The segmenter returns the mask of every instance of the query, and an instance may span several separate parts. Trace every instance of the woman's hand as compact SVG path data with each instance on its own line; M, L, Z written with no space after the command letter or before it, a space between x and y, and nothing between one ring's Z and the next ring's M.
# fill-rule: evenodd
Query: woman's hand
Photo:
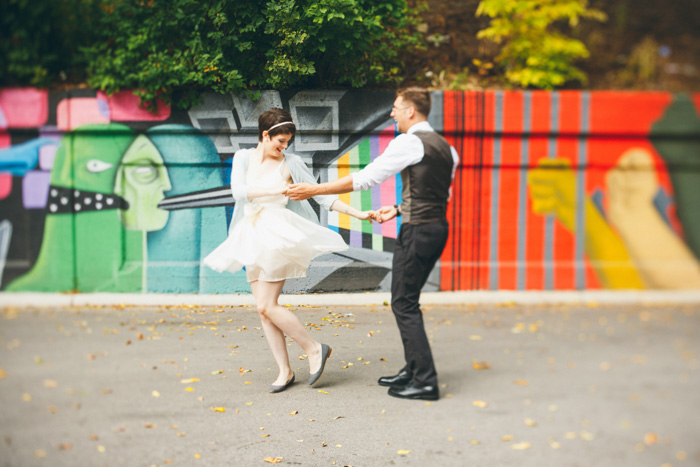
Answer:
M393 206L383 206L377 211L372 211L374 219L381 224L394 218L398 215L398 210Z
M362 211L357 213L356 217L361 220L369 220L370 223L372 223L375 217L375 212L370 210L371 211Z

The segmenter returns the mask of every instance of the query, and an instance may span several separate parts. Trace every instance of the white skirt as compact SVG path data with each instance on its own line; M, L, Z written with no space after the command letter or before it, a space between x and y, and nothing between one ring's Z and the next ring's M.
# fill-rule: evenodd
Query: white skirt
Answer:
M339 234L304 218L278 203L251 203L244 206L244 217L229 234L226 240L207 256L204 260L205 265L218 272L228 271L234 273L245 266L248 283L258 280L274 282L292 278L306 277L308 267L312 259L320 255L347 250L348 246Z

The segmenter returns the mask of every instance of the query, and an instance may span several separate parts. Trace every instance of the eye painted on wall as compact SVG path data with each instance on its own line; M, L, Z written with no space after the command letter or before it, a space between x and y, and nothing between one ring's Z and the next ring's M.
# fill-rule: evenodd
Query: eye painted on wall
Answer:
M87 162L86 167L89 172L98 173L110 169L113 165L109 163L102 161L98 159L92 159Z
M134 163L129 164L125 167L125 171L131 176L129 178L136 182L143 184L147 184L153 182L158 176L157 167L147 160L141 160Z

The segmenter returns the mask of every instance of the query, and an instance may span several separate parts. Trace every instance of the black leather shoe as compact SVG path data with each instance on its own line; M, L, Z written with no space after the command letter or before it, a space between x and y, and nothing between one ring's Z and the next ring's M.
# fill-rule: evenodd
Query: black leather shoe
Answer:
M408 399L433 400L439 400L439 389L435 386L420 386L413 384L408 384L407 386L400 388L391 388L388 390L388 394L394 397Z
M410 384L411 376L406 370L402 370L397 374L392 376L388 376L380 377L378 381L378 385L385 386L395 388L400 388L406 386L409 382Z

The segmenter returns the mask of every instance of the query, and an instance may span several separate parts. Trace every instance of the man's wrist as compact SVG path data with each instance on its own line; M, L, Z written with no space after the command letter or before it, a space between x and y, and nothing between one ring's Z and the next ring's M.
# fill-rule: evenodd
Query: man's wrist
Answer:
M401 215L400 206L398 205L394 205L394 207L396 211L397 215Z

